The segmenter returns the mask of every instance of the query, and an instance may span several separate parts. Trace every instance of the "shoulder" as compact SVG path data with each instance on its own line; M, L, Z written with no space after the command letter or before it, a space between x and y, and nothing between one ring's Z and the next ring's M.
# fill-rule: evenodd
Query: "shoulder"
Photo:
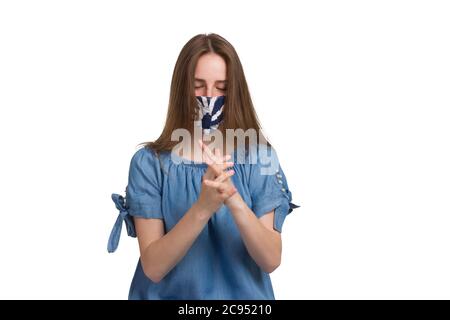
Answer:
M150 148L151 147L144 146L135 151L135 152L132 157L132 161L138 162L139 161L156 161L158 157L158 156L157 152Z
M256 171L263 175L268 175L276 173L278 169L279 165L279 160L275 148L271 145L259 143L250 146L246 152L240 153L241 157L244 153L246 159L242 158L237 160L245 160L246 163L250 165L247 167L252 171Z
M133 170L139 169L148 170L150 169L159 167L159 165L158 154L152 149L146 146L139 148L133 155L130 162L130 169Z
M255 163L265 159L264 158L264 157L271 156L276 156L276 152L274 147L271 145L266 144L262 143L257 143L259 144L252 144L245 148L243 146L239 146L234 152L235 156L244 158L247 161L254 160Z
M260 143L251 145L248 148L240 147L235 150L233 156L233 160L235 163L235 169L245 175L250 183L251 182L265 181L267 177L272 176L278 173L280 169L280 165L277 154L273 146Z

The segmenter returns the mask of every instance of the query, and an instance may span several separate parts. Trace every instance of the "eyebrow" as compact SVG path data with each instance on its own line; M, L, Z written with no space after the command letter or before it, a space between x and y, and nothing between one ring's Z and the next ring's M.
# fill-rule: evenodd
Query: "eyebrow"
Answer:
M228 81L226 80L218 80L215 82L224 83L226 84ZM193 79L196 81L205 82L205 80L203 79L197 78Z

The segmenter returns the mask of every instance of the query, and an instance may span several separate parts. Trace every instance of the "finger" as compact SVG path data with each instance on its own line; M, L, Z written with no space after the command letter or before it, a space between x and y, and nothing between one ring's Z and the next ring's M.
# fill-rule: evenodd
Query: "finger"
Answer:
M213 172L215 176L216 176L220 175L223 171L224 169L223 165L215 163L216 162L207 162L208 166Z
M206 157L210 159L209 160L205 162L211 166L213 171L214 171L215 175L219 175L223 172L222 171L229 167L233 165L234 164L229 164L233 162L224 162L226 161L230 159L231 159L231 155L228 154L223 157L222 158L221 152L219 148L214 148L213 151L205 144L204 144L202 140L199 140L205 153L206 153Z
M226 199L227 198L231 196L237 192L237 191L236 187L232 186L231 187L222 182L218 182L205 179L204 182L206 185L214 188L220 193L223 195L224 194L226 195Z
M203 158L206 164L210 165L214 165L214 163L204 152L203 154Z
M213 154L213 153L207 145L203 143L203 141L199 139L199 142L202 147L203 153L205 157L205 161L214 173L214 175L218 176L218 175L222 174L223 170L230 167L234 165L234 163L232 162L222 162L225 160L219 161L220 158L222 158L220 151L218 148L214 148L214 152L216 155ZM232 155L227 155L225 158L229 159Z
M211 169L213 173L216 177L222 174L225 170L229 168L234 167L234 162L224 162L224 163L219 165L217 164L212 163L208 163L208 167L211 168Z
M224 160L221 154L221 152L219 148L215 148L215 155L218 160L220 160L220 162L221 164Z
M213 151L213 153L217 159L221 159L219 158L220 156L220 150L218 148L214 148Z
M223 164L225 160L223 158L221 155L220 149L218 148L214 148L214 155L216 160L216 164L220 164L219 165Z
M223 163L223 168L225 169L231 167L235 166L234 165L234 162L227 162Z
M210 167L212 171L213 176L213 180L217 179L219 176L226 172L231 171L226 169L234 167L234 162L225 162L222 169L219 168L217 171L213 165L210 166ZM235 173L234 169L233 171L233 175Z
M213 180L204 179L204 182L207 186L212 187L218 189L223 186L221 182L211 181Z
M202 145L202 149L206 154L214 163L218 163L219 162L217 158L215 156L209 147L204 143L200 140Z
M216 164L220 164L218 165L221 166L222 170L229 167L229 163L233 163L231 162L226 162L232 158L229 154L222 156L219 148L214 148L214 154L217 160Z
M214 159L211 160L215 163L214 164L219 164L219 169L223 170L233 165L233 162L226 162L232 158L233 157L229 154L222 156L219 148L214 148L213 151L214 155Z
M233 157L229 154L226 154L222 156L222 154L220 148L214 148L214 154L216 158L219 161L216 163L221 163L221 164L225 162L226 161L230 160Z
M218 182L209 180L205 180L205 184L216 189L219 193L223 194L227 192L228 187L222 182Z
M226 180L228 178L234 175L234 170L229 170L222 173L222 174L217 177L214 181L217 182L222 182Z
M212 158L206 153L205 148L206 146L200 138L198 141L197 141L201 149L202 153L202 159L209 165L213 164L214 162Z

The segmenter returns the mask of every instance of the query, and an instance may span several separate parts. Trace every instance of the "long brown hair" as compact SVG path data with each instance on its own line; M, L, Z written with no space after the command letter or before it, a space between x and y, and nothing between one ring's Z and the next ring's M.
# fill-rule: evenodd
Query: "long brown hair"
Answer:
M158 153L162 151L169 151L180 142L171 140L171 135L174 130L180 128L187 129L192 135L194 128L194 121L198 114L198 107L196 102L194 81L196 64L201 55L208 53L214 53L219 55L225 60L227 67L227 79L226 102L223 110L224 118L218 129L226 138L225 129L252 129L256 130L258 142L263 142L259 139L261 136L266 144L271 145L262 132L261 126L254 108L240 60L233 46L225 39L217 34L211 33L208 34L199 34L190 39L183 47L178 57L173 73L170 91L170 96L164 129L158 139L152 142L144 142L140 144L153 149Z

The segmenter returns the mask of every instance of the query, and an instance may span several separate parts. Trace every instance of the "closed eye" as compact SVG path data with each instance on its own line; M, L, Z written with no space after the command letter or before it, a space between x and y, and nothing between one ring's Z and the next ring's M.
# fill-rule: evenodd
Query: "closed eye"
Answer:
M200 86L195 86L195 89L198 89L204 87L204 85L198 85ZM217 88L217 89L222 91L226 91L227 88Z

